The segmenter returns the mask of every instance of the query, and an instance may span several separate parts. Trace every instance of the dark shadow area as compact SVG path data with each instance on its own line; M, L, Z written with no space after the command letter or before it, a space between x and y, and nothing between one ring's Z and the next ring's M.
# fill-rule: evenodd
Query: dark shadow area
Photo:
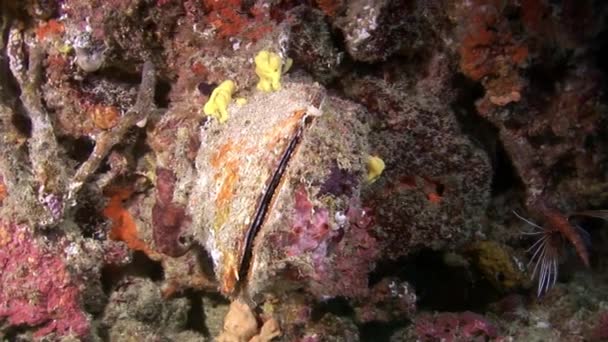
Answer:
M162 108L168 108L170 104L170 100L169 96L171 89L171 85L168 80L158 79L156 84L155 93L155 98L154 100L157 107Z
M456 117L463 132L470 137L473 142L486 150L491 158L498 143L498 129L488 121L477 113L475 102L484 96L484 89L481 83L473 81L462 74L458 73L452 79L452 88L459 90L454 100L450 105Z
M90 187L84 187L81 191L77 207L74 213L74 220L80 229L84 238L91 238L100 241L106 240L107 236L107 219L103 214L102 203L93 202L100 197Z
M89 75L86 80L92 84L95 83L95 79L100 77L112 83L122 83L137 86L141 83L141 64L139 70L131 69L129 71L113 66L104 67L97 72Z
M378 322L370 322L359 326L360 340L363 342L390 342L391 337L396 330L403 327L408 324L405 322L394 322L390 323Z
M135 161L143 157L147 154L152 151L151 147L147 143L146 139L147 137L146 130L138 127L133 127L133 131L129 133L133 134L132 138L134 141L131 148L130 154Z
M212 259L209 253L204 248L197 244L194 244L192 248L194 248L197 256L197 260L199 261L199 265L201 265L202 271L206 276L208 280L209 279L215 282L216 281L215 277L215 273ZM220 298L224 298L221 295Z
M495 197L515 188L523 188L523 184L519 178L507 153L504 149L502 145L498 144L496 147L493 160L493 175L491 188L492 190L492 197Z
M594 42L591 46L592 51L594 51L593 55L597 66L602 72L606 77L608 74L608 28L604 28L597 36Z
M188 313L188 317L185 329L196 331L202 334L207 337L211 337L207 328L204 324L205 320L205 315L203 310L203 306L202 293L198 291L189 290L184 293L184 295L190 302L190 309Z
M114 286L127 276L133 276L145 278L148 278L154 281L161 281L164 277L164 272L160 263L152 260L142 252L137 251L133 253L133 258L132 262L125 266L105 265L101 272L101 280L103 289L106 294L110 294Z
M475 144L484 149L488 155L492 164L493 172L492 187L492 195L495 196L502 194L515 186L520 188L521 182L517 176L516 172L508 155L499 139L499 131L494 125L484 118L479 115L475 106L475 102L484 96L484 90L482 85L478 82L473 81L461 74L457 74L452 81L454 89L460 89L455 100L451 105L462 130L471 140Z
M339 316L354 316L354 311L346 298L340 297L336 297L320 303L316 304L312 311L311 315L312 321L317 321L321 319L326 313L330 313Z
M25 342L30 341L26 332L31 330L31 327L27 326L11 326L6 328L4 332L3 341L18 342Z
M15 103L16 108L14 114L11 119L11 122L14 126L18 132L29 138L31 135L32 126L31 121L25 114L25 110L22 105L20 101Z
M443 253L429 250L424 250L409 257L396 260L389 260L380 262L370 277L370 285L377 283L383 278L389 276L395 276L410 283L416 290L418 298L417 303L419 310L442 311L452 311L457 312L470 310L471 311L483 312L490 303L498 299L501 295L485 279L472 268L449 266L444 262Z
M221 305L226 306L230 304L229 300L217 293L204 293L200 291L187 291L186 296L191 300L191 307L188 318L186 329L196 331L208 338L212 339L217 336L211 336L211 333L205 323L207 320L203 307L214 308Z
M568 73L572 69L568 64L569 58L564 57L551 61L554 63L549 63L545 60L541 63L532 65L526 70L527 78L530 83L530 88L536 91L537 94L550 95L555 93L557 83L565 79ZM544 105L544 102L536 102L539 101L544 101L544 97L540 96L536 96L532 98L528 100L533 102L533 104L540 106Z
M58 142L64 149L66 153L69 158L81 163L87 160L92 152L96 143L88 137L84 136L78 138L74 138L69 136L62 136L58 138Z

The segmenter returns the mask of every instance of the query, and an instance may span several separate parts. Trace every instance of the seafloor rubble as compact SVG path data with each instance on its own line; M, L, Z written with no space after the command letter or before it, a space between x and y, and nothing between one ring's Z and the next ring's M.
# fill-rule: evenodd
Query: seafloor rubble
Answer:
M608 223L608 115L604 91L608 69L608 6L604 1L575 0L336 0L28 0L0 2L0 341L595 341L608 340Z

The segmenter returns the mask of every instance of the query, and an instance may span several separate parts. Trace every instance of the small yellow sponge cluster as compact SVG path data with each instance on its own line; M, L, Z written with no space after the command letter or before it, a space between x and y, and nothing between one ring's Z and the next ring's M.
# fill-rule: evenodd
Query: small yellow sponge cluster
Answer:
M260 79L257 85L257 89L266 92L270 92L278 90L281 88L280 79L282 72L282 59L278 54L264 50L261 50L256 56L254 60L256 66L255 71Z
M370 156L367 161L367 179L368 183L372 183L376 181L380 176L384 170L385 168L385 164L383 160L379 157L377 156Z
M206 115L211 116L217 118L220 123L224 123L229 117L227 111L228 106L232 99L232 96L235 90L235 83L230 80L226 80L213 90L207 102L204 106L203 110Z

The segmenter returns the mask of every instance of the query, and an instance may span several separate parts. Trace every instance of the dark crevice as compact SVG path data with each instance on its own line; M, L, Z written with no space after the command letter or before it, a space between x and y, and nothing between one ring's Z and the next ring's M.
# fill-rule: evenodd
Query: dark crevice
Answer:
M529 67L526 71L531 88L542 94L547 95L553 94L555 91L556 82L564 78L566 74L566 65L551 66L544 64L536 64ZM535 96L534 100L542 99L544 97ZM543 103L539 103L538 105L543 105Z
M354 311L349 302L346 298L342 297L337 297L321 302L314 306L311 314L311 318L313 321L317 321L321 319L325 314L330 313L339 316L354 316Z
M557 53L553 50L542 50L537 61L525 69L525 77L528 83L527 92L535 95L525 98L529 108L538 109L543 109L553 105L552 101L555 97L558 85L562 84L576 69L576 65L572 65L573 61L572 53L565 52ZM522 113L527 117L530 113Z
M517 6L509 6L507 7L506 7L503 13L504 17L511 23L518 24L521 22L521 18L522 14L521 7Z
M110 331L109 329L97 327L96 331L102 342L110 342Z
M241 2L241 6L240 10L248 16L248 18L252 19L256 17L251 12L252 7L255 5L255 1L253 0L242 0Z
M139 270L146 276L155 281L159 281L163 280L164 276L164 272L161 263L152 260L148 256L141 252L135 252L133 256L133 261L131 265L133 266L135 273L140 272Z
M388 323L382 322L369 322L359 326L360 340L363 342L382 342L386 341L387 342L391 341L391 337L396 330L403 327L409 323L405 322L392 322Z
M162 108L168 108L170 104L170 99L171 83L167 80L162 79L158 79L157 82L155 92L155 103L157 107Z
M154 261L142 252L136 251L133 254L133 258L132 262L125 266L107 265L104 266L101 272L101 281L104 292L109 295L116 285L127 276L133 276L137 277L148 278L154 281L161 281L164 277L164 272L161 263Z
M89 138L85 136L80 137L76 138L68 136L62 136L58 138L59 144L65 149L66 153L69 158L81 163L87 160L93 150L95 145L93 141Z
M207 308L212 308L214 309L219 306L226 306L230 305L230 301L224 297L218 294L214 293L208 293L203 296L201 294L200 298L204 301L200 307L200 312L196 315L200 315L200 321L194 321L195 316L189 317L188 327L193 330L199 331L205 336L209 338L214 338L217 336L211 336L211 333L208 328L204 323L207 319L206 320L205 312L202 310L203 306ZM194 319L191 326L190 324L190 318Z
M82 233L83 237L94 239L98 241L102 241L106 240L107 234L107 218L102 214L103 210L103 203L93 202L100 197L94 190L89 187L85 187L81 190L80 199L78 205L74 213L74 220L78 225Z
M491 188L493 197L500 195L514 188L524 188L521 180L518 176L514 167L507 153L504 149L502 145L497 145L493 160L493 175Z
M100 74L94 73L89 75L85 81L93 84L95 79L101 77L111 83L128 84L138 86L141 82L141 69L137 70L133 69L129 71L119 68L112 66L110 66L102 69L103 74L99 73Z
M418 298L417 305L420 310L461 312L462 311L484 311L488 305L500 297L500 293L473 268L448 266L444 261L443 253L430 250L424 250L414 255L394 260L388 260L379 262L375 270L370 276L370 286L389 276L395 276L409 283L415 288Z
M203 309L203 296L202 292L191 290L185 291L185 297L189 299L190 304L190 308L188 313L188 317L185 329L198 332L202 334L206 337L211 337L208 328L204 325L205 319L205 315Z
M21 102L17 102L16 106L18 107L14 112L14 114L11 119L11 122L18 132L29 138L31 135L32 126L31 121L25 114L25 111L22 107Z
M217 83L200 82L200 83L197 84L197 88L199 92L202 96L210 96L212 92L218 85Z
M198 263L201 267L202 271L211 281L215 281L215 274L213 266L213 262L211 257L207 251L201 246L195 244L192 248L193 248L196 253Z
M528 135L528 140L531 145L534 149L541 150L542 146L549 145L555 145L562 144L565 140L565 138L558 136L550 129L546 129L542 135Z
M33 328L31 326L21 325L13 325L5 328L3 337L3 341L19 342L23 342L30 341L32 337L26 333Z
M576 161L569 156L564 156L557 160L556 160L547 174L548 184L547 186L555 186L562 180L566 177L575 178L577 175L577 168ZM555 182L557 184L551 184Z
M591 49L595 51L593 54L595 58L595 62L597 66L604 74L604 75L608 75L608 28L606 28L598 34L593 44L591 44Z
M146 140L147 138L146 129L134 128L133 137L134 143L133 141L132 149L129 154L133 160L138 160L145 157L147 155L152 151L151 147L148 144Z
M521 182L512 163L499 138L499 132L497 128L484 118L477 114L475 102L484 96L484 90L481 84L473 81L461 74L457 74L453 80L453 86L460 91L452 105L454 112L462 130L470 138L472 142L485 150L491 162L493 170L492 187L491 186L493 196L499 195L515 186L520 188Z
M456 74L452 80L452 87L458 89L458 93L453 103L451 103L451 107L454 112L456 117L463 132L470 137L473 142L482 147L491 155L494 150L497 143L498 129L488 121L477 114L477 110L475 106L475 102L484 96L484 91L483 87L479 82L475 82L466 77L462 74Z
M96 169L96 174L102 174L107 172L110 171L111 168L109 163L108 162L108 156L106 156L102 162L100 164L97 170Z
M436 183L436 187L435 191L437 195L442 196L445 190L445 185L440 183Z

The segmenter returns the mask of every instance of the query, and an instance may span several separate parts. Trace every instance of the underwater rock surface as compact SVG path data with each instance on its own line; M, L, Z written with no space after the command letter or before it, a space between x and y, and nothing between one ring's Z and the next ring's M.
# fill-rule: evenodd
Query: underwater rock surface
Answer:
M0 340L5 341L471 341L600 341L608 339L608 254L608 117L606 96L608 5L600 1L372 0L26 0L0 3L0 308Z

